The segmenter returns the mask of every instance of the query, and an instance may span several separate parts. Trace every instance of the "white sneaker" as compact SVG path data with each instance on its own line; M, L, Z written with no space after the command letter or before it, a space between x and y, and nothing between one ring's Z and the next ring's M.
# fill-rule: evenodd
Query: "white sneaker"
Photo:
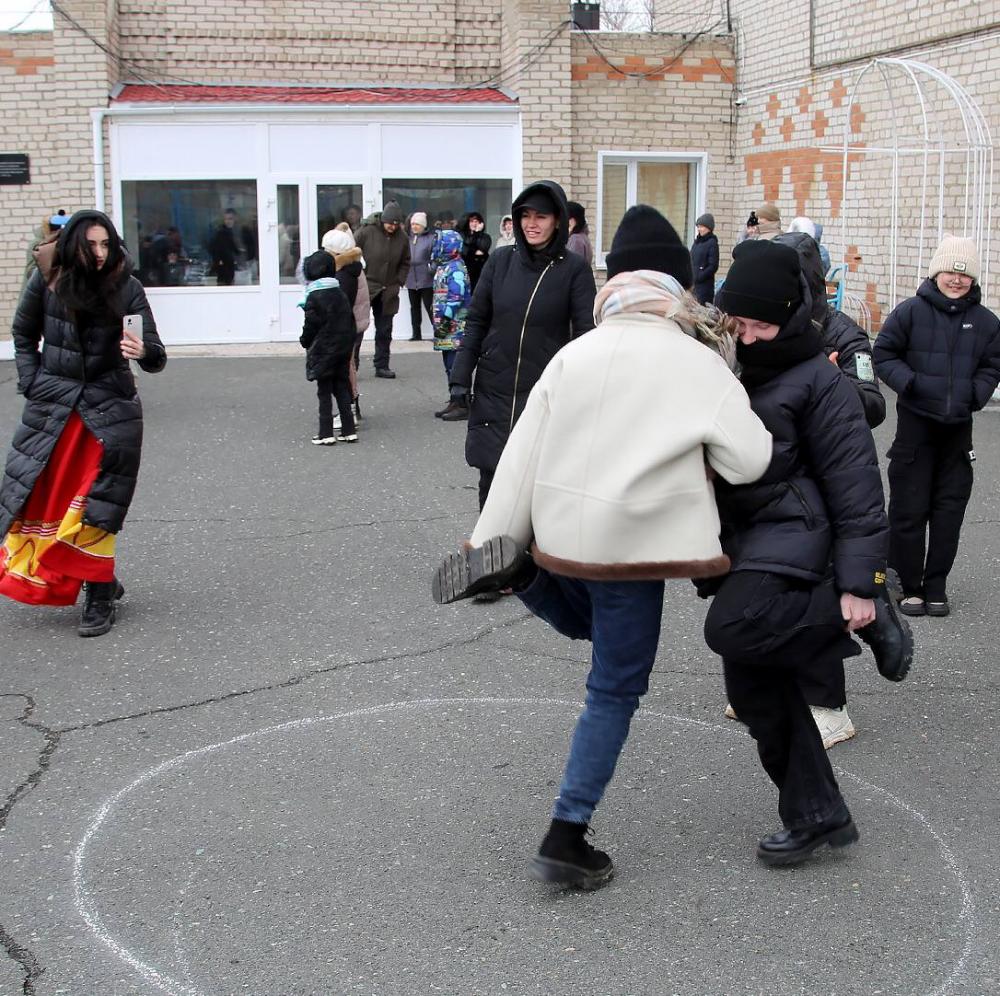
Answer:
M856 735L856 730L846 710L846 706L836 709L814 706L810 707L814 720L822 738L824 748L828 750L833 746L850 739Z
M331 446L336 444L337 440L335 436L323 437L319 435L312 437L311 441L314 445Z

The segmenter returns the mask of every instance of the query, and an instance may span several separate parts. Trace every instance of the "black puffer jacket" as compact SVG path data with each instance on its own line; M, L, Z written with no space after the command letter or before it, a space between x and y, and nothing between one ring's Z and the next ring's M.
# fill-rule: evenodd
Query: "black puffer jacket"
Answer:
M716 480L716 492L722 526L722 545L735 570L769 571L815 582L825 578L832 562L837 589L863 597L876 596L875 572L884 572L888 545L888 530L876 450L856 391L822 353L782 371L765 383L748 387L751 407L774 437L772 461L763 477L754 484L735 486ZM810 322L809 301L802 305L789 324Z
M309 381L332 378L340 367L347 368L355 346L355 322L352 307L347 294L338 286L313 289L308 292L304 304L303 330L299 342L306 350L306 376Z
M73 320L54 290L61 253L70 232L79 224L103 224L110 232L114 226L108 217L94 210L75 214L64 228L50 258L39 258L39 268L31 277L18 304L12 328L18 376L18 390L26 396L21 422L16 430L0 488L0 536L5 535L30 494L72 412L76 411L90 432L104 445L100 471L88 497L83 522L116 534L120 530L133 497L140 461L143 425L141 404L129 363L121 354L122 323L113 317ZM142 286L135 277L129 276L118 289L113 308L119 314L141 314L146 355L138 364L146 372L158 372L165 366L167 358Z
M988 402L1000 379L1000 319L981 304L981 290L975 283L965 297L954 301L942 294L933 280L928 278L920 285L917 295L900 303L886 319L875 342L873 353L877 372L897 394L899 405L934 421L952 424L967 421Z
M694 279L693 294L701 304L712 303L714 296L714 280L719 267L719 247L718 240L713 231L706 235L698 235L690 249L692 270Z
M509 434L524 407L531 390L551 358L570 339L594 327L593 311L596 289L592 270L582 257L567 250L568 228L565 193L557 183L546 181L527 187L513 204L514 216L527 196L542 189L558 204L560 214L555 239L542 253L529 250L518 221L514 225L515 245L494 250L487 262L471 302L462 343L449 378L452 387L474 388L466 442L466 460L471 466L494 471Z
M822 326L826 356L837 353L837 364L854 385L862 402L868 427L875 428L885 420L886 404L880 388L872 357L872 346L868 336L860 326L846 314L827 304L825 272L817 242L806 233L783 233L773 240L778 243L790 245L798 252L803 273L809 286L813 302L813 318Z

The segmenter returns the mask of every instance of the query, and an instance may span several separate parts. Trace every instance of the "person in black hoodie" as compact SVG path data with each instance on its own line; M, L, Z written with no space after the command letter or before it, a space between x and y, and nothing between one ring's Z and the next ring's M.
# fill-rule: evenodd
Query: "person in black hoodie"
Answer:
M459 220L457 229L463 240L462 258L465 263L469 274L471 287L474 291L488 259L492 245L492 239L485 229L485 221L480 213L474 211L463 215Z
M762 765L779 790L779 813L785 828L760 840L756 855L767 865L797 864L825 844L841 848L859 839L799 682L802 661L826 661L832 667L861 652L848 633L853 632L871 646L879 671L889 680L903 680L912 661L912 637L893 599L886 596L888 531L877 453L856 392L824 355L822 333L811 317L812 304L795 249L771 242L750 240L736 247L725 285L715 303L739 325L737 355L752 408L775 439L770 467L756 483L735 486L716 480L723 549L732 561L726 577L698 585L700 595L715 594L705 622L706 643L722 657L728 698L756 741Z
M693 294L700 304L712 304L714 300L714 280L719 267L719 247L718 240L714 232L715 223L713 214L706 213L697 218L696 225L697 236L691 248L692 267L694 278Z
M551 180L529 185L513 203L515 244L490 255L472 299L461 346L458 350L449 380L452 402L441 418L449 422L469 415L465 450L467 463L480 471L479 502L482 509L504 445L543 369L563 344L594 327L593 309L596 290L593 272L582 257L565 249L569 234L566 198L563 189Z
M307 351L306 364L306 380L316 381L319 406L319 431L311 440L316 445L334 445L338 440L333 431L332 399L336 398L341 424L340 442L357 442L350 381L350 370L355 338L355 322L351 304L335 277L336 267L333 255L320 249L305 260L303 271L307 280L306 295L303 301L304 319L300 343Z
M36 268L20 297L12 326L19 391L25 398L24 410L8 456L0 496L0 593L29 604L72 605L85 585L85 601L78 633L84 637L99 636L111 630L124 589L115 575L116 538L126 518L137 482L143 435L143 413L129 361L151 374L164 369L167 357L141 283L132 275L133 265L110 218L97 210L83 210L73 214L55 241L39 246Z
M945 237L932 258L928 274L915 295L899 304L885 321L872 350L878 375L897 393L897 431L888 455L890 545L888 562L898 571L902 586L902 611L909 615L948 616L947 579L956 558L963 519L973 484L973 413L987 405L1000 380L1000 319L981 304L980 261L973 239Z

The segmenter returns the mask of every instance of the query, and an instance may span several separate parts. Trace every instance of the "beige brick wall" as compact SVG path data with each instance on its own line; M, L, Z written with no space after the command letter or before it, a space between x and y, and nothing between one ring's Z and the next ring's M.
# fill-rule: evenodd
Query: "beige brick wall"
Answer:
M934 2L917 7L908 0L875 6L857 0L816 9L816 58L842 61L859 52L858 61L817 69L810 68L809 3L795 0L780 6L763 0L733 0L739 46L738 83L746 102L739 108L736 141L741 153L743 195L728 222L729 233L737 233L750 209L769 199L777 202L786 223L802 213L826 225L825 239L834 261L849 264L848 290L867 305L875 330L892 302L893 210L891 157L874 152L898 141L901 148L924 148L924 127L918 95L908 77L888 68L892 93L877 70L866 73L848 121L849 97L872 52L892 50L892 57L916 59L950 75L979 105L995 138L1000 135L1000 5L994 0L962 11L961 30L984 29L958 38L943 37L955 30L954 3ZM897 299L912 294L919 280L918 262L927 263L941 231L963 234L966 163L964 154L944 157L945 198L938 204L939 158L930 152L925 202L922 155L904 155L901 160L896 211ZM928 81L923 87L930 141L961 148L965 140L960 112L943 89ZM993 238L990 254L991 286L987 303L996 308L1000 302L1000 240ZM850 156L846 205L843 199L843 143L845 126L856 149ZM922 246L919 237L922 218L925 232ZM920 47L905 47L920 39Z
M317 0L289 3L248 0L237 7L217 0L181 0L165 4L122 0L118 4L122 53L152 78L168 79L168 74L197 82L240 82L271 81L336 85L356 83L473 83L492 76L500 66L500 6L497 0L403 0L385 4L356 0L335 6Z
M598 150L638 152L708 152L706 204L719 220L732 214L732 190L737 165L730 139L731 93L735 67L729 39L708 37L689 45L690 39L660 35L620 35L601 33L591 38L604 55L597 55L588 39L578 34L573 37L573 92L572 115L573 148L572 197L586 206L589 218L596 226ZM719 231L724 256L731 246Z

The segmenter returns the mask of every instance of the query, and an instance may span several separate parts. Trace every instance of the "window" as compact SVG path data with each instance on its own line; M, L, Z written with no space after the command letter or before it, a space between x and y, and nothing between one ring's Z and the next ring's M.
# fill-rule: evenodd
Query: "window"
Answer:
M299 186L291 184L277 185L277 223L275 231L277 241L279 284L297 284L296 268L301 255L299 205Z
M136 274L144 286L259 285L257 193L255 180L157 180L153 181L123 181L122 186L125 239L136 266Z
M476 210L486 221L486 231L495 240L499 231L502 217L511 212L512 188L510 179L384 179L383 184L383 203L395 199L406 217L415 211L423 211L427 213L429 228L452 227L463 214Z
M603 267L606 254L610 249L614 234L627 208L638 203L650 204L666 216L685 243L693 240L695 218L703 199L705 156L699 153L636 153L598 152L598 243L596 250L598 265Z

